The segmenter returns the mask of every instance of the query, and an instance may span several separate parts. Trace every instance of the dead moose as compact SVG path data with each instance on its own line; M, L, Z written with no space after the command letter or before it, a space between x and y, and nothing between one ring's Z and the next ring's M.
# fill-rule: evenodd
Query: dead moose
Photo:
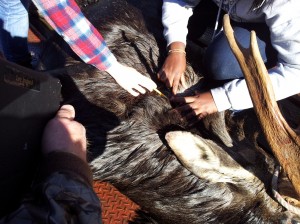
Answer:
M89 160L94 172L94 179L109 182L141 207L141 215L134 223L284 223L290 221L294 223L300 222L299 216L289 212L273 199L271 191L271 180L277 160L266 144L254 110L250 109L234 115L229 111L207 117L196 126L190 127L173 108L169 101L152 92L135 98L118 86L109 75L81 62L64 45L59 37L53 36L45 49L40 68L50 70L52 74L60 79L62 84L62 94L64 102L74 105L76 109L76 118L86 126L89 143ZM108 45L120 62L134 67L142 73L156 80L156 75L165 53L163 40L161 36L160 11L161 1L102 0L89 5L87 1L79 1L85 14L103 35ZM195 90L203 88L201 75L189 64L185 75L187 82L187 87L180 87L180 94L189 94ZM295 128L299 118L299 102L293 98L278 102L284 114L289 114L288 123ZM161 91L168 95L169 90L159 85ZM195 165L189 162L197 158ZM299 135L293 139L299 140ZM175 154L179 154L179 161Z

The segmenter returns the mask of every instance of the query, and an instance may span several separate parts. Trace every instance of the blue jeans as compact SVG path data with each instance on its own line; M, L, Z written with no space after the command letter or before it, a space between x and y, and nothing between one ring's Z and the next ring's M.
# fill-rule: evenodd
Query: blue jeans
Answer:
M27 63L31 58L28 48L28 44L27 40L29 27L28 8L29 8L30 0L0 0L0 45L2 49L3 53L7 60L20 64Z
M207 78L215 80L230 80L238 78L243 78L243 75L239 65L228 44L225 34L222 32L216 36L216 37L208 47L205 53L203 64ZM277 59L277 52L273 48L271 44L269 30L266 24L260 23L234 23L233 21L232 25L234 32L236 38L240 44L244 47L248 48L250 40L250 31L253 30L256 32L259 49L267 68L275 66Z

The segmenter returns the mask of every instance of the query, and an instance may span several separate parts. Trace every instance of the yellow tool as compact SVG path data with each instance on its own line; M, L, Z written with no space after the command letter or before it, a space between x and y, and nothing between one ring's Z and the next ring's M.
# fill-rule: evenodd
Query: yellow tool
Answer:
M167 98L165 99L170 99L160 91L159 90L155 88L156 89L152 89L161 96Z

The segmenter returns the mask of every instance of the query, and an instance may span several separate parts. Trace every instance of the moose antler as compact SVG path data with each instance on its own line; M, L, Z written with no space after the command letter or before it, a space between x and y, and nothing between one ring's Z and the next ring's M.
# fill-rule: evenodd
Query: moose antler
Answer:
M262 127L263 132L276 158L289 178L297 193L300 197L300 136L292 129L289 126L283 117L276 102L271 81L266 68L260 54L257 43L255 31L251 31L250 46L248 49L242 47L236 40L234 36L233 30L230 24L230 17L226 14L223 21L224 32L228 40L230 46L234 54L238 61L244 75L256 114Z

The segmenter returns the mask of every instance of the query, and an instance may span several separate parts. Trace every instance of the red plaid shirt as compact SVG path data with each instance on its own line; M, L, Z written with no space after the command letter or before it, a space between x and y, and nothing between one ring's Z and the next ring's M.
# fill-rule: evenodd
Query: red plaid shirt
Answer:
M116 59L110 51L107 46L102 36L91 23L87 20L74 0L32 0L40 12L51 26L60 34L73 50L83 61L96 67L101 70L105 70L109 68Z

